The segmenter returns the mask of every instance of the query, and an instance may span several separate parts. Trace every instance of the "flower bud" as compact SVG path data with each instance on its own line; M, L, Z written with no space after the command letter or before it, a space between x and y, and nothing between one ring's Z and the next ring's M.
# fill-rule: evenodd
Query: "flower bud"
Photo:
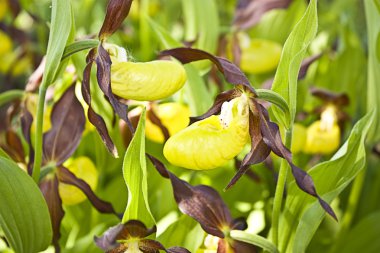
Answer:
M131 99L141 101L151 101L165 98L170 96L183 87L186 81L186 73L184 67L179 63L174 61L160 60L142 63L129 62L125 61L114 60L111 66L111 82L112 92L119 97L126 99Z
M171 136L188 126L189 123L190 111L188 107L182 104L174 102L166 103L160 104L156 107L153 108L155 113L161 121L164 126L168 129L170 136ZM146 126L145 131L146 137L155 142L162 143L164 142L164 136L161 129L156 125L147 117L146 122Z
M169 138L164 147L164 155L170 163L181 167L198 170L204 170L216 168L222 165L240 153L244 147L248 140L249 134L249 116L248 99L244 93L243 95L223 104L220 116L214 115L191 125Z
M241 61L240 66L243 71L249 73L254 74L258 74L267 72L275 69L277 66L281 57L282 47L279 43L273 41L262 39L253 39L251 40L247 37L240 36L241 56Z
M67 168L77 177L85 181L90 186L92 190L95 190L98 182L98 172L95 166L91 160L88 157L82 156L68 162ZM83 201L87 198L82 191L78 188L69 184L59 183L59 193L62 200L63 204L68 205L74 205Z

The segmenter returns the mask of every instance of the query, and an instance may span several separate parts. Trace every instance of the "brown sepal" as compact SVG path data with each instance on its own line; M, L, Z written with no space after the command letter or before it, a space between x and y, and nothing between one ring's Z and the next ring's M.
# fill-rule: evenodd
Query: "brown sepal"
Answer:
M313 181L309 174L303 170L294 165L292 161L292 155L290 151L286 148L282 142L280 133L279 128L275 123L271 122L269 118L268 113L264 107L260 106L259 112L260 118L260 127L262 136L264 141L271 150L277 155L283 158L287 161L291 168L292 173L295 179L297 185L300 189L308 194L317 198L320 204L325 211L332 217L336 220L338 220L333 210L327 202L326 202L318 195Z
M349 97L344 93L335 93L328 90L315 87L311 87L310 90L311 94L316 97L322 100L327 103L331 103L339 107L341 107L349 105Z
M215 99L214 103L209 110L205 113L199 116L194 117L190 117L190 124L191 124L197 121L202 120L216 114L220 113L223 103L232 99L233 99L236 91L234 89L232 90L225 91L217 95L217 96Z
M91 124L94 125L107 149L114 157L118 157L117 149L109 135L104 119L93 110L91 103L90 80L92 64L93 64L95 52L95 49L91 49L87 57L87 64L84 70L81 90L83 98L89 107L87 112L88 118Z
M40 182L39 186L44 197L46 201L49 211L52 224L53 232L53 244L56 250L56 252L60 252L59 241L61 235L60 230L60 226L64 215L64 211L62 207L62 201L59 194L58 185L58 180L56 176L53 178L49 178L45 177L45 179Z
M184 64L196 61L203 60L209 60L213 62L224 76L226 80L230 83L234 85L242 85L248 89L248 90L254 94L256 94L254 89L245 75L237 66L228 60L224 58L213 55L205 51L198 49L191 48L187 48L181 47L183 48L176 48L162 51L160 54L162 56L171 56L175 58Z
M235 11L235 15L233 25L241 29L247 29L257 24L265 13L273 9L283 8L287 8L293 0L239 0L237 7Z
M9 128L6 132L6 142L5 151L9 151L7 153L11 156L14 161L17 162L25 163L25 155L21 140L15 131Z
M73 173L63 166L59 166L57 171L57 175L60 182L67 184L73 185L79 188L87 197L96 210L97 209L100 213L107 213L118 215L114 209L111 203L104 201L97 197L90 187L84 180L80 179L73 174Z
M149 109L148 109L146 114L148 119L155 125L159 127L164 137L165 141L166 141L169 139L170 135L169 131L163 124L161 120L158 116L154 111L154 109L151 105Z
M132 2L132 0L109 0L107 7L106 15L102 26L98 36L102 40L106 37L110 36L111 35L120 27L122 23L129 13Z
M31 136L30 131L31 133L31 128L33 121L33 117L31 113L24 107L23 112L21 118L21 127L23 135L28 144L29 148L29 160L27 166L29 176L30 175L32 175L32 172L34 160L34 149L32 143Z
M75 86L73 85L69 88L68 88L59 100L53 107L51 115L51 120L52 126L50 130L43 135L43 158L45 164L50 161L54 161L57 166L61 164L71 156L79 144L84 128L86 120L83 108L75 95Z

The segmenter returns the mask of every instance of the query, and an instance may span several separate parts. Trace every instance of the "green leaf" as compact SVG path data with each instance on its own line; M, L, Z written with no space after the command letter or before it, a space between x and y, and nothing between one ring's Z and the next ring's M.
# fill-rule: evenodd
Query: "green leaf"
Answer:
M380 71L379 73L380 65L380 58L376 56L380 55L379 37L380 35L380 11L378 7L379 3L375 0L364 0L367 23L368 37L368 68L367 101L367 109L369 112L372 108L376 108L377 117L375 117L375 121L371 129L369 137L371 141L375 141L379 140L380 136L380 98L379 100L380 92Z
M124 157L123 168L123 176L128 189L128 201L122 222L124 223L129 220L134 219L142 221L147 227L151 227L156 223L150 209L148 200L147 169L145 151L145 109L144 109L139 121L139 123L133 138L129 145Z
M284 112L287 117L289 117L290 113L288 105L284 98L277 93L271 90L263 89L256 89L256 92L259 99L262 99L271 103L275 105Z
M366 162L365 143L365 138L374 119L374 110L361 119L354 127L347 141L329 161L319 164L312 168L309 172L315 183L318 192L326 202L331 203L348 185L363 168ZM301 192L300 192L294 181L289 185L288 194L283 214L280 223L280 252L293 252L291 253L305 252L306 248L321 222L326 214L315 199Z
M288 103L290 111L290 120L285 119L282 112L277 108L273 108L274 114L278 121L288 128L292 125L296 113L297 93L297 85L298 73L307 48L310 43L315 36L317 31L318 22L317 11L317 0L311 0L307 9L304 15L296 25L290 34L284 45L281 57L273 83L272 90L280 94L285 100Z
M207 111L208 109L213 103L212 97L211 97L204 81L198 69L194 65L194 63L190 64L187 64L184 66L187 74L187 81L184 87L186 96L188 100L190 108L193 114L200 115ZM172 48L181 47L182 45L181 43L176 41L165 29L151 19L148 19L151 26L157 38L161 45L162 49L168 49Z
M380 212L376 212L369 215L364 218L351 230L349 232L344 239L344 242L340 246L338 252L353 253L359 252L365 250L366 253L375 253L380 252L380 242L378 239L380 232Z
M63 53L62 60L63 60L72 55L83 50L90 49L98 46L100 42L98 40L92 39L86 39L88 40L83 40L77 41L66 46L64 51Z
M16 99L22 98L24 95L24 91L22 90L10 90L0 93L0 107L7 103L12 101Z
M279 252L274 244L269 241L265 238L258 235L252 234L243 231L235 230L230 231L230 235L233 239L255 245L271 253L277 253Z
M53 0L52 7L51 26L46 56L46 63L42 82L42 86L48 86L53 83L59 69L64 50L72 30L72 18L71 5L70 0Z
M52 238L52 227L50 221L50 217L46 203L39 189L30 176L23 171L12 161L0 156L0 225L3 230L8 241L15 252L22 253L30 253L39 252L47 248L51 242Z

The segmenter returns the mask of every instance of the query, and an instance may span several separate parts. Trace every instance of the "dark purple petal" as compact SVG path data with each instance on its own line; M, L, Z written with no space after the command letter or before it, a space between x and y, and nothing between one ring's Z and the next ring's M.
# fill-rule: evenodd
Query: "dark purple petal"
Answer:
M116 240L118 236L124 228L125 227L121 224L119 224L117 225L112 227L107 230L101 237L96 237L95 235L94 240L96 245L103 250L108 251L118 247L120 244L116 242Z
M25 161L25 155L21 140L17 134L17 133L12 130L13 129L8 129L6 132L6 144L4 148L5 151L11 156L14 161L24 163Z
M203 60L209 60L213 62L224 76L226 80L230 83L234 85L242 85L247 88L255 95L255 90L251 85L249 81L242 71L235 65L226 59L224 58L215 56L207 52L203 51L199 49L187 48L175 48L173 49L165 50L160 53L161 56L171 56L175 58L184 64L196 61Z
M151 228L147 228L144 223L138 220L129 220L124 224L124 228L121 232L118 238L119 239L124 239L133 237L134 238L144 238L156 232L156 227L154 226Z
M253 253L258 252L256 246L255 246L251 244L235 240L233 240L231 244L232 244L231 247L232 248L234 253Z
M165 251L168 253L191 253L190 251L184 248L180 247L173 247L169 248Z
M246 218L242 217L241 217L234 219L232 222L230 229L233 230L246 230L248 227L248 225L246 221Z
M104 213L110 213L114 214L118 216L118 215L115 211L110 203L102 200L96 196L89 185L83 180L78 178L70 171L66 168L62 166L59 166L57 171L57 175L60 182L67 184L73 185L79 188L87 197L92 204L99 212Z
M328 103L332 103L336 105L336 106L340 106L340 107L349 105L349 97L344 93L334 93L328 90L314 87L311 87L310 90L311 94L316 97Z
M260 120L260 127L262 136L264 141L273 152L277 155L285 159L291 167L292 173L299 188L303 191L317 198L323 209L336 220L338 220L332 208L318 195L313 181L311 177L304 171L293 164L292 159L292 155L290 151L284 146L282 142L280 133L279 128L276 124L270 121L265 108L261 106L259 110Z
M322 56L322 53L320 53L315 55L314 55L307 58L303 60L300 68L298 76L298 80L301 80L305 78L308 70L311 64L315 62L317 60Z
M84 70L83 75L82 85L81 89L83 97L88 106L88 118L92 125L94 125L98 132L103 142L109 151L114 157L118 157L118 153L116 147L113 142L109 135L106 125L102 117L96 113L93 109L91 105L90 79L91 74L91 70L94 59L95 49L91 49L87 57L87 64Z
M230 181L226 188L227 189L234 185L241 177L243 175L248 171L251 165L257 164L263 162L269 155L271 150L264 141L260 129L260 118L256 116L250 111L249 116L249 129L251 141L251 150L244 158L237 173L235 175Z
M157 241L148 239L144 239L139 242L139 249L145 253L159 253L160 250L165 250L165 248L162 244Z
M23 135L28 144L29 148L29 160L27 166L29 175L32 175L32 171L34 160L34 149L31 140L31 133L30 135L31 128L33 121L33 117L31 113L25 108L24 107L23 112L21 118L21 126Z
M62 202L59 194L58 187L58 180L56 176L53 178L45 179L40 182L39 186L44 197L46 201L49 211L52 224L53 232L53 244L56 249L56 252L59 252L59 240L61 235L60 230L60 226L64 215L64 211L62 207Z
M97 78L99 86L107 98L114 109L114 110L119 117L126 122L131 132L134 133L134 129L131 123L128 118L127 113L128 106L118 101L112 92L111 85L111 65L112 63L109 55L107 51L106 51L101 44L98 48L98 54L95 59L97 66Z
M84 128L86 120L83 108L75 95L75 87L73 84L62 96L58 102L54 105L51 116L52 127L48 132L43 135L43 152L44 162L54 161L58 165L62 164L67 159L71 156L79 144Z
M222 104L226 101L233 99L236 92L236 90L229 90L221 93L216 97L214 103L208 111L202 115L195 117L191 117L190 119L190 123L194 123L195 122L206 118L211 116L212 115L219 114L221 110Z
M260 21L262 16L267 12L273 9L282 8L287 8L293 0L239 0L236 10L234 19L233 24L240 29L247 29L255 25Z
M224 234L222 230L223 226L230 226L232 223L232 218L228 207L226 206L218 192L211 187L203 185L193 186L177 177L166 169L162 163L152 156L148 155L148 156L160 174L166 178L170 178L173 189L174 196L181 212L188 215L198 221L203 229L208 233L224 239Z
M99 33L99 38L102 39L105 37L112 35L121 25L124 20L127 16L130 10L131 4L132 4L132 0L110 0L107 6L107 10L104 22Z

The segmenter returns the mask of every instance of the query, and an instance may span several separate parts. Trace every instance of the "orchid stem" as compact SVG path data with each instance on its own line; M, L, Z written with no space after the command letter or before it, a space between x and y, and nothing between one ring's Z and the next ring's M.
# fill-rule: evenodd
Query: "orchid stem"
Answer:
M37 184L38 184L40 177L40 171L42 159L42 143L43 119L45 100L47 88L45 84L46 83L42 83L39 89L38 105L37 109L36 124L36 129L34 143L34 148L35 152L34 157L34 162L33 166L32 177Z
M278 247L279 235L278 237L279 227L279 223L282 204L287 175L288 173L289 167L287 162L284 158L281 162L276 188L274 198L273 210L272 215L272 240L274 244ZM289 149L291 145L292 134L292 130L291 128L286 130L285 145Z

